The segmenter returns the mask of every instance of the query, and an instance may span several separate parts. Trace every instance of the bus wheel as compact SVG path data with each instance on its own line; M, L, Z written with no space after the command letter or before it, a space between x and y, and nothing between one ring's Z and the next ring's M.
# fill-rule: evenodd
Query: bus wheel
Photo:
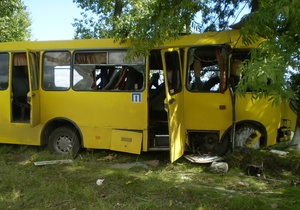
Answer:
M73 129L69 127L58 127L60 128L56 128L51 134L50 133L48 146L51 153L62 154L70 154L74 157L75 157L78 151L80 146L79 137L76 131Z
M234 147L247 147L255 149L259 149L260 147L260 137L262 136L261 132L257 129L257 126L251 125L243 125L236 130L235 137Z

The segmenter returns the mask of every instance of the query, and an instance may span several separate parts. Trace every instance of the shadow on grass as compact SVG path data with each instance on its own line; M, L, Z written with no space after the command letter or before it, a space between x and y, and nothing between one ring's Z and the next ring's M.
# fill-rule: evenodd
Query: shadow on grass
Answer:
M295 172L279 165L274 165L283 157L271 156L267 152L255 151L239 151L233 154L228 154L225 158L229 165L230 170L226 175L212 174L209 170L209 164L193 164L182 158L172 164L169 161L169 154L158 152L144 153L140 155L136 155L100 150L84 150L72 163L35 166L34 161L69 159L69 156L52 155L44 148L24 146L1 145L0 150L1 159L0 166L1 170L0 177L0 209L141 209L280 209L297 209L300 205L298 197L300 190L299 186L290 184L291 179L296 178ZM243 165L263 160L266 176L274 180L264 180L257 177L246 176ZM117 164L137 163L142 163L128 169L113 168ZM160 164L155 167L144 163L150 160L157 160ZM98 179L104 180L100 186L95 183ZM297 157L297 153L292 155L293 160Z

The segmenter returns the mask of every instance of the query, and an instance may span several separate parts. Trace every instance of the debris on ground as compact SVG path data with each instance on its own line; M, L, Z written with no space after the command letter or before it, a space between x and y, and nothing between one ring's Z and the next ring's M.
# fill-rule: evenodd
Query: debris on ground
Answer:
M222 160L223 160L223 158L219 156L212 156L207 154L201 155L192 154L190 155L185 155L184 157L188 160L193 163L209 163L216 162Z
M96 183L98 186L102 185L105 179L98 179L97 178Z
M123 169L130 169L134 167L141 167L147 169L148 169L148 166L157 167L159 164L159 160L149 160L141 162L124 163L120 163L112 165L112 168Z
M240 181L236 184L239 186L245 187L249 187L249 183L247 183L243 181Z
M224 162L213 162L210 166L211 173L212 172L222 174L224 174L228 172L228 163Z
M290 153L288 152L279 150L275 150L273 149L269 151L271 152L269 153L277 154L278 155L285 156Z
M34 165L38 166L47 165L59 164L66 163L73 163L73 160L69 159L64 159L66 160L56 160L46 161L42 161L34 162Z
M263 162L260 164L248 164L246 168L247 172L247 175L252 176L260 177L264 177Z
M112 168L121 169L130 169L134 167L141 167L147 169L148 169L148 166L144 163L138 162L134 162L132 163L120 163L112 165Z
M97 161L111 161L115 159L116 159L117 155L118 154L109 154L109 155L102 158L97 159Z
M146 160L148 161L144 161L144 163L153 167L155 167L159 166L159 160Z

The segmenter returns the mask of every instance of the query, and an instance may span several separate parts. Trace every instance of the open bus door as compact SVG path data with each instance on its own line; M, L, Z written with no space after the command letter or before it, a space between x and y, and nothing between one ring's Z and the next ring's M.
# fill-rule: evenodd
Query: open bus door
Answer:
M166 97L164 102L166 110L168 114L169 140L170 150L170 161L173 162L175 161L183 155L185 148L186 137L184 125L183 120L183 102L182 79L182 69L180 57L180 53L179 49L171 48L173 49L165 49L161 51L161 53L163 64L164 74L166 89Z
M28 65L29 79L29 91L27 95L28 101L29 102L31 107L30 114L30 123L32 127L37 126L40 122L40 99L39 94L38 75L39 66L38 63L39 62L38 57L39 57L37 53L29 50L28 49L26 53Z

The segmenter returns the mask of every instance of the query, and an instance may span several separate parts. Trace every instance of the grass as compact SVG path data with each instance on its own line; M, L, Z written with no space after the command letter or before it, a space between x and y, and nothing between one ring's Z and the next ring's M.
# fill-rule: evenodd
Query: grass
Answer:
M210 172L208 164L194 164L182 158L172 164L168 160L168 153L144 153L140 155L136 155L107 151L95 150L85 151L71 163L35 166L33 162L52 160L71 159L67 156L51 155L46 149L35 147L7 145L0 145L0 209L106 209L193 209L197 210L230 209L300 209L300 184L299 180L300 156L299 151L290 151L289 155L284 157L272 154L266 151L238 151L225 157L225 161L229 164L229 172L223 175ZM262 162L266 179L245 175L245 165ZM159 160L159 166L152 166L144 163L150 160ZM99 186L96 183L97 179L104 179L103 184ZM115 166L129 166L133 167L126 169Z

